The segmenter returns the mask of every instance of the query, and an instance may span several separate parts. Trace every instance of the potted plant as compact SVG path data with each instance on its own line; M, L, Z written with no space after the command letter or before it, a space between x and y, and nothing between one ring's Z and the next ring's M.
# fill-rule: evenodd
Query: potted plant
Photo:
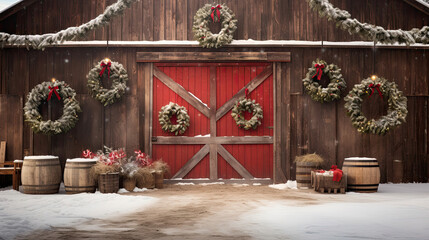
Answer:
M114 150L105 146L104 147L105 151L99 150L95 156L97 162L91 169L90 173L94 180L98 181L98 188L101 193L116 193L119 189L119 175L121 163L127 157L123 149Z
M123 162L121 165L120 173L122 178L123 187L129 192L133 192L136 185L137 173L140 167L139 167L137 162L131 158L127 159L129 160Z
M139 188L163 188L163 184L164 174L169 171L169 166L165 162L161 160L153 161L150 156L138 150L139 151L135 151L136 157L135 161L140 168L138 170L136 176L136 186Z
M315 153L311 154L308 154L300 156L297 156L295 160L296 164L296 175L297 187L303 189L310 188L311 186L311 171L315 170L320 169L324 161L323 158Z

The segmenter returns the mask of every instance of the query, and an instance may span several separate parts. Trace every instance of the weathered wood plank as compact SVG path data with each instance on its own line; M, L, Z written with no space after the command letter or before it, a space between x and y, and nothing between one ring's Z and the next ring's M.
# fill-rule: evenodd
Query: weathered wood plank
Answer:
M216 112L217 86L216 88L217 70L215 66L211 66L210 69L210 137L214 139L217 135ZM217 144L210 144L210 179L217 179L218 177L218 167L217 148Z
M206 145L198 151L179 171L172 177L173 179L176 178L183 178L207 155L210 151L210 146L208 145Z
M240 175L246 179L250 179L254 178L250 172L246 169L229 153L222 145L218 145L218 153L235 169Z
M158 68L154 66L153 69L153 74L162 82L173 91L188 102L190 104L207 117L210 117L210 109L199 100L180 85L178 84L172 79L164 73Z
M255 89L266 79L273 73L273 66L269 65L260 74L247 84L236 94L221 107L217 110L216 115L216 120L218 120L229 111L240 98L245 97L245 90L248 89L249 93L249 94Z
M283 183L287 181L290 177L289 170L285 174L283 165L288 170L290 169L290 158L287 157L290 156L290 118L289 120L290 112L290 101L286 102L282 101L282 96L287 96L288 91L289 87L287 87L287 91L284 95L282 89L282 84L288 85L290 76L283 77L282 74L283 73L282 64L276 63L274 66L273 92L274 98L274 125L275 123L273 134L274 132L274 147L273 145L274 153L273 166L274 170L273 172L274 176L273 177L274 183ZM286 114L284 117L282 109L285 110ZM287 126L283 126L285 122ZM281 151L285 151L284 155ZM282 155L284 158L282 161Z
M290 62L290 52L137 52L137 62L202 62L237 61L256 61L281 62Z
M273 137L269 136L256 136L234 137L197 137L175 136L168 137L166 136L159 136L152 138L152 143L155 144L273 144Z
M144 88L144 109L140 112L144 113L143 121L144 125L143 141L139 142L141 147L143 142L144 152L151 155L152 149L151 145L152 129L152 108L153 86L153 72L152 74L153 64L144 64L142 76L139 76L139 83L140 81L139 88Z

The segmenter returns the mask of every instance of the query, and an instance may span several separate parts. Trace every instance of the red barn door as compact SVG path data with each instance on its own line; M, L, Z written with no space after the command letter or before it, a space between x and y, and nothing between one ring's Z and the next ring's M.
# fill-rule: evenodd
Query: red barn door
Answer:
M171 169L170 177L174 179L187 178L193 179L200 178L207 178L212 180L223 179L238 179L273 178L273 88L272 65L263 63L206 63L204 64L155 64L153 72L153 113L152 126L152 154L154 159L162 159L170 165ZM263 109L264 117L260 126L255 130L244 130L239 128L231 116L231 110L238 99L245 96L246 87L249 92L249 97L259 103ZM169 133L163 132L158 120L158 115L160 108L170 102L174 102L187 108L190 119L190 126L184 134L179 136Z

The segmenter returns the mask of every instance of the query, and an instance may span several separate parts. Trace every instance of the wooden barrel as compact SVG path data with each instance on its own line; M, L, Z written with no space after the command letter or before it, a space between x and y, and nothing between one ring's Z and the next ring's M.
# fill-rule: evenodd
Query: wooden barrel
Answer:
M90 172L91 167L96 163L96 159L75 158L77 159L69 159L66 161L64 173L64 185L66 193L72 194L77 193L89 192L94 193L96 189L95 180L91 177Z
M100 174L98 180L98 187L100 192L103 193L117 193L119 189L119 173L106 173L104 174Z
M296 165L296 175L297 187L303 189L307 188L311 188L311 171L316 170L317 170L318 166L318 164L317 163L309 162L297 162Z
M373 192L377 192L380 180L380 171L378 163L376 159L374 158L351 157L349 158L345 158L343 165L343 170L347 175L347 185L348 191L361 192L369 193Z
M49 194L58 193L62 177L61 167L60 165L59 158L55 156L26 156L23 163L21 175L22 191L27 194Z
M403 180L403 165L401 160L394 160L393 163L393 175L392 182L395 183L401 183Z

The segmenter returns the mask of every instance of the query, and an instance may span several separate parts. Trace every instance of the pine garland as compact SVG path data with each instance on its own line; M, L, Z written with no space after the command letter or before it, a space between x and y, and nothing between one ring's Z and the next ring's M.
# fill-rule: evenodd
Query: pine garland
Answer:
M366 23L362 23L355 18L351 18L351 14L347 11L336 8L327 0L308 0L310 8L318 12L320 17L325 17L332 21L336 22L337 27L347 31L351 34L357 33L364 39L385 44L389 44L404 43L408 45L418 43L429 44L429 26L425 26L420 29L414 28L408 31L399 29L397 30L386 30L382 27Z
M263 118L263 111L260 105L253 100L247 98L243 98L236 103L233 108L231 114L237 125L238 126L246 130L252 129L256 129L257 127L261 125L261 121ZM247 120L244 117L242 113L246 111L250 113L254 113L251 119Z
M314 100L322 103L326 102L330 102L341 98L341 94L346 88L346 83L341 73L341 69L337 65L333 64L328 64L323 60L316 59L318 60L312 62L312 67L309 68L305 78L302 80L305 89L307 93ZM317 80L318 71L322 71L321 75L325 75L329 78L330 82L326 88L322 88L322 87ZM323 70L318 70L316 65L323 65Z
M407 110L407 99L402 92L398 90L396 83L390 82L383 78L377 78L373 80L369 78L363 80L360 84L356 84L346 97L344 98L345 102L345 107L354 127L356 127L360 133L371 133L379 135L384 135L392 128L405 122L408 111ZM363 114L361 110L364 95L365 96L370 96L375 95L371 97L378 97L378 95L388 98L388 113L377 120L372 119L368 120Z
M224 45L231 43L233 39L233 34L237 28L237 21L232 11L224 4L220 5L216 5L206 4L205 6L199 9L194 17L193 30L194 34L194 38L199 42L202 47L211 48L218 48ZM208 26L209 21L221 22L222 28L218 34L213 34L210 30ZM216 15L218 10L220 14L220 18Z
M19 35L11 34L0 32L0 42L3 48L4 44L11 45L26 45L28 50L30 46L34 49L41 50L48 46L64 42L70 40L74 40L78 37L84 37L91 31L103 26L107 25L113 17L117 16L122 15L124 10L130 7L132 3L139 0L118 0L117 2L107 7L103 13L88 22L81 25L77 27L70 27L64 30L62 30L56 33L49 33L41 35Z
M73 128L78 120L78 116L77 113L81 111L79 103L75 98L77 93L70 87L62 81L55 81L54 83L50 82L44 82L35 86L28 95L28 99L25 104L24 111L25 121L29 123L34 132L38 133L39 132L49 135L64 133ZM38 108L43 101L46 101L51 91L49 87L53 88L58 86L57 92L64 103L63 114L60 118L54 121L48 120L44 122ZM52 98L56 98L55 94L53 94Z
M90 92L91 96L100 101L105 106L112 104L122 97L127 87L126 82L128 81L128 77L127 72L123 66L123 65L117 62L111 62L110 71L110 77L112 79L112 85L110 89L103 88L101 84L101 80L100 73L103 68L102 64L110 60L102 60L92 69L91 69L87 76L88 81L87 86ZM103 73L104 78L109 76L108 68Z
M180 135L184 133L190 125L190 118L185 107L179 105L175 103L170 102L169 104L162 107L159 113L159 122L163 130L167 132L175 133L175 135ZM173 115L177 115L177 124L173 125L170 120Z

